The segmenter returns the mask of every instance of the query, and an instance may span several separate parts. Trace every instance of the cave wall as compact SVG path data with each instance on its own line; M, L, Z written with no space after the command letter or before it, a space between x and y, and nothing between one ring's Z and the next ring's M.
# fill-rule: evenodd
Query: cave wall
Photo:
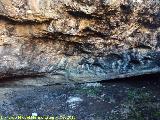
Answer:
M40 76L53 77L54 80L63 79L69 82L90 82L120 78L160 72L160 54L159 50L160 44L160 1L146 0L67 0L0 0L0 78L5 79L9 77L34 76Z

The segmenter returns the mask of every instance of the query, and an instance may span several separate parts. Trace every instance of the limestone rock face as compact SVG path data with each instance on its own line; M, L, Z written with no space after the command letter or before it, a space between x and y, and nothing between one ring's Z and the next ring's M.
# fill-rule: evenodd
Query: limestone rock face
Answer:
M0 0L0 76L2 80L8 77L43 76L58 80L63 79L67 82L90 82L120 78L160 72L160 1L146 0L70 0Z

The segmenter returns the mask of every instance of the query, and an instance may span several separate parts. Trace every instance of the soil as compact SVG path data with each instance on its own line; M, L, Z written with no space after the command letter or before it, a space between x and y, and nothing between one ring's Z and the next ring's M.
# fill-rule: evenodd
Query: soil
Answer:
M36 86L26 85L16 86L6 85L7 81L2 83L1 82L0 94L1 98L0 103L0 112L3 117L18 116L29 116L33 115L42 116L54 116L57 120L67 118L67 116L69 120L75 119L76 120L160 120L160 77L157 73L156 75L141 76L134 78L129 78L125 80L115 80L96 83L72 84L62 84L64 85L59 84Z

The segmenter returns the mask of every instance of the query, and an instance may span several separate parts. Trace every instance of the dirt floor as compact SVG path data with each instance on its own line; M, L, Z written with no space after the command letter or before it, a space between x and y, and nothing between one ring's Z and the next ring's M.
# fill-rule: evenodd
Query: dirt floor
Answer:
M0 119L6 120L11 119L24 119L30 116L35 116L35 119L41 118L46 119L69 120L160 120L160 77L157 73L156 75L142 76L125 80L106 81L99 83L72 84L58 85L48 85L36 86L15 84L9 85L8 81L0 83L0 112L1 116ZM15 80L14 83L18 83Z

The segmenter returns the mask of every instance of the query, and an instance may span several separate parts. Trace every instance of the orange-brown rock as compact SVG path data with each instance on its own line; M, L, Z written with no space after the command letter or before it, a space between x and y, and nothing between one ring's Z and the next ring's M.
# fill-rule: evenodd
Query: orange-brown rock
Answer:
M43 76L50 77L57 80L62 79L67 82L73 81L78 82L89 82L113 79L154 73L156 72L160 72L160 54L159 50L160 46L160 1L144 0L118 0L120 1L112 0L1 0L0 5L0 76L2 80L8 77L37 76Z

